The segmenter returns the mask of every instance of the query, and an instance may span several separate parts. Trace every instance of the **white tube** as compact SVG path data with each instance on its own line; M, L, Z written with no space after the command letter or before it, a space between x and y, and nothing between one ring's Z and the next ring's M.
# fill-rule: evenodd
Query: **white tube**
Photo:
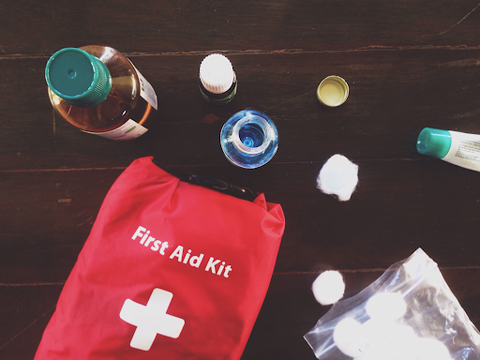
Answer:
M464 168L480 172L480 135L460 132L428 128L424 128L419 134L417 142L417 150L419 153L436 157L453 164Z

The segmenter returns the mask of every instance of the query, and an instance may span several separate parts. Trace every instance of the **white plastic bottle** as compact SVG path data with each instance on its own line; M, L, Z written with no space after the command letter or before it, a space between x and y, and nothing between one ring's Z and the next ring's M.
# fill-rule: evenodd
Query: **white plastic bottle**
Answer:
M476 171L480 171L480 135L467 133L430 128L424 128L420 133L417 140L417 151L422 154L436 157L461 167Z

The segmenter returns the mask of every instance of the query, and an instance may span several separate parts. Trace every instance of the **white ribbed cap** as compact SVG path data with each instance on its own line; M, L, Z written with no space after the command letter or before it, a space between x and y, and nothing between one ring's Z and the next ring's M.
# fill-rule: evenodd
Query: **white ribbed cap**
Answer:
M214 94L220 94L226 92L231 87L234 80L234 73L232 65L228 58L220 54L215 53L208 56L201 62L199 76L202 84L206 90Z

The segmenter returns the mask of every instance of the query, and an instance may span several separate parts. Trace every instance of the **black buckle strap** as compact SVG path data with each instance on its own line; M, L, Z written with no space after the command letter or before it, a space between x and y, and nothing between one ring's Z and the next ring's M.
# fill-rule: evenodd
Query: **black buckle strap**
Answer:
M188 183L201 186L221 192L235 197L241 199L253 202L256 197L255 193L249 189L245 187L241 187L216 178L211 177L197 174L193 173L184 173L175 171L167 168L158 163L154 158L153 163L181 180Z

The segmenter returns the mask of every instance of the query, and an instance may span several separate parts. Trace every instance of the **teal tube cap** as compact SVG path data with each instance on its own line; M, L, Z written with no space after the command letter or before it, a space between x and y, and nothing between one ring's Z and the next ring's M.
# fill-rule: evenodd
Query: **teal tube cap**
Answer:
M452 141L450 132L446 130L436 129L427 127L422 130L419 135L417 141L417 151L421 154L427 155L439 158L441 159L445 157L450 149Z
M83 50L76 48L66 48L56 52L49 60L46 66L45 75L49 87L55 94L63 99L68 103L75 106L84 107L92 107L100 104L107 98L112 86L110 73L105 64L97 58Z

